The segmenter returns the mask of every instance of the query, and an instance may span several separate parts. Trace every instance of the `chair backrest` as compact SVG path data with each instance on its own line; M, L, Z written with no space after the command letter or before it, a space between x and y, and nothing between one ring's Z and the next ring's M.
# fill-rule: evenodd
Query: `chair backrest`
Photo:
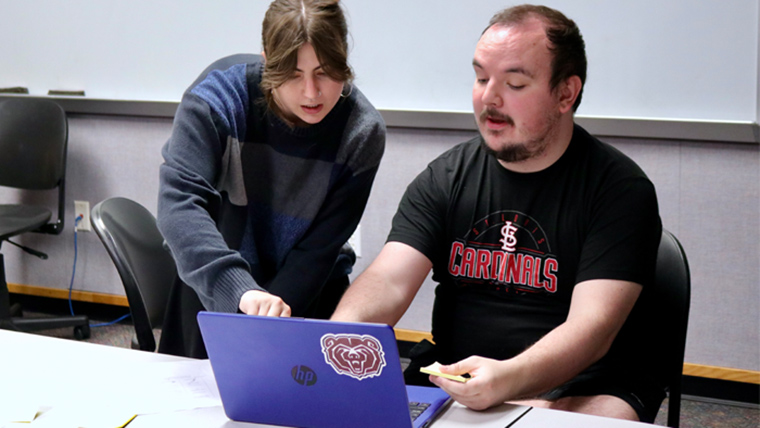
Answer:
M65 177L68 131L68 124L65 111L56 103L50 100L30 98L8 98L0 101L0 167L0 186L32 190L49 190L58 188L58 220L44 227L41 232L57 234L62 231L65 208Z
M93 207L91 214L91 223L114 263L124 286L135 328L139 349L153 351L157 348L152 329L162 324L170 289L176 278L176 267L172 256L163 246L163 238L156 225L156 218L143 206L129 199L117 197L105 200Z
M682 374L691 295L690 273L686 254L677 238L664 228L657 255L655 283L648 301L651 311L651 320L656 324L652 326L653 331L659 332L654 344L654 351L660 355L659 362L669 390L668 411L668 426L675 428L679 427Z

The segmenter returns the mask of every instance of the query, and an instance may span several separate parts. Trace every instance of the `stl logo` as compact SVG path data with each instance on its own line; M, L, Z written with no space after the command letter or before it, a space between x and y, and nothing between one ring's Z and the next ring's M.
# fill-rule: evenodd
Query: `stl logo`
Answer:
M325 361L340 375L347 375L359 380L379 376L383 368L386 364L381 344L377 339L369 335L343 334L327 334L321 337L322 351L325 357Z
M517 242L515 235L518 229L517 227L513 225L511 221L506 221L504 226L501 228L501 232L502 238L499 242L503 244L501 249L505 251L511 252L511 253L515 251Z

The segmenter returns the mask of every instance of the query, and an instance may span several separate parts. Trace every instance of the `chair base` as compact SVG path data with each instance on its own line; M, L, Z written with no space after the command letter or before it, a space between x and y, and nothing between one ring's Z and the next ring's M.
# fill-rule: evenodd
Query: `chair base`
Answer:
M16 303L12 305L11 305L9 310L10 314L10 317L19 318L22 316L22 309L20 304Z
M70 327L74 327L74 337L79 340L88 339L91 334L88 317L83 315L59 317L35 318L25 318L19 317L21 310L19 305L10 305L9 293L5 277L3 256L0 252L0 329L19 331L25 332Z
M75 315L77 316L36 318L21 318L15 317L0 319L0 329L24 332L28 332L61 328L74 327L74 337L78 340L83 340L91 337L91 331L88 317L83 315Z
M91 332L88 317L83 315L75 315L77 316L59 317L33 318L11 318L10 323L19 331L27 332L52 329L70 327L74 327L74 337L78 340L88 339L91 335Z

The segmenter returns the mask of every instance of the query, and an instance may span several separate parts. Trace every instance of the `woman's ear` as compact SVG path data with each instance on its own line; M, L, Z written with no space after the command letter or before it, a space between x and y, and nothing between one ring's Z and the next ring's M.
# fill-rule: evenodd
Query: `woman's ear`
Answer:
M262 50L261 54L262 58L263 56L264 62L266 62L266 55L265 51Z

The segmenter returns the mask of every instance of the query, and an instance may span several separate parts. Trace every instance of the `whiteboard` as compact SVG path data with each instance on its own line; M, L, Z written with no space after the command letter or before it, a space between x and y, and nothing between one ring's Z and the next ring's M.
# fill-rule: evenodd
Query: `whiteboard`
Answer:
M260 51L261 22L269 0L0 0L0 87L25 86L34 95L44 95L49 90L85 90L87 98L150 101L179 101L185 88L211 61L229 54ZM588 79L579 116L757 122L759 101L758 28L760 0L701 1L683 0L552 0L545 3L560 10L577 22L586 41L589 64ZM356 74L356 83L378 109L441 112L471 112L472 56L477 39L493 13L510 4L499 0L342 0L348 14L352 45L350 60Z

